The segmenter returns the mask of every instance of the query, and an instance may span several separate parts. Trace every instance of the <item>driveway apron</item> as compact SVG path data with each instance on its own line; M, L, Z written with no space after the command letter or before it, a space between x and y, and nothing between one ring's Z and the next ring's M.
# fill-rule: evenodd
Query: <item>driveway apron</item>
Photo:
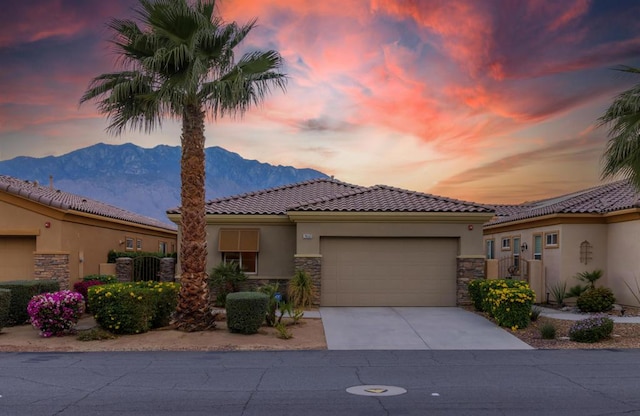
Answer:
M324 327L328 350L513 350L533 349L533 348L493 323L478 315L460 308L452 307L321 307L320 312Z

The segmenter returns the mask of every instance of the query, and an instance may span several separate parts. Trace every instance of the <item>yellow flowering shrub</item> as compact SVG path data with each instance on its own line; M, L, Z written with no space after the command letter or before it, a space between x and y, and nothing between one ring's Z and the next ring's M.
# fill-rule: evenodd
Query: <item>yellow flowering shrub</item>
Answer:
M146 332L150 329L168 325L171 315L175 309L177 304L179 285L171 282L130 282L93 286L89 288L88 294L96 322L104 329L114 333L131 334Z
M488 307L488 311L500 326L510 328L515 331L520 328L524 328L528 326L530 322L530 313L536 296L525 281L516 281L494 280L495 283L491 284L484 301Z

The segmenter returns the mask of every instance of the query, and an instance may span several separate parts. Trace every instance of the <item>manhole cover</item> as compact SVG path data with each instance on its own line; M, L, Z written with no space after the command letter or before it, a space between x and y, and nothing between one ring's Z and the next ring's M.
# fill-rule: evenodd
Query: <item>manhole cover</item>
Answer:
M347 388L346 391L351 394L357 395L368 396L392 396L404 394L408 391L403 388L394 386L378 385L362 385L360 386L355 386Z

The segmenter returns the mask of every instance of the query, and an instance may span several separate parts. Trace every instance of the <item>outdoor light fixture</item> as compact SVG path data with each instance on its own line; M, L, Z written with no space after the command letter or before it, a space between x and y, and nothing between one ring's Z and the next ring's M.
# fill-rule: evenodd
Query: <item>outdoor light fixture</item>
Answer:
M526 242L522 244L520 248L521 248L521 251L526 251L528 248L528 246Z

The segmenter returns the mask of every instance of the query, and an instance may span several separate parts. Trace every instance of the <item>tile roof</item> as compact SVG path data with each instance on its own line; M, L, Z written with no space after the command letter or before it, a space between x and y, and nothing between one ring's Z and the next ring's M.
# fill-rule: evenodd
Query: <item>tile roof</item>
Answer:
M381 185L371 187L357 190L349 194L327 197L318 201L307 201L296 206L291 207L290 211L324 211L347 212L474 212L487 213L494 212L490 207L463 201L427 194Z
M367 188L331 179L322 178L265 190L212 200L206 204L206 214L225 214L284 215L289 211L325 211L348 212L478 212L491 213L493 209L483 205L379 185ZM175 208L167 213L180 213L180 208Z
M632 208L640 208L640 194L629 181L624 180L606 184L572 193L551 198L527 203L520 205L492 205L496 212L496 216L488 225L492 225L542 216L552 214L602 214Z
M156 227L174 231L176 227L162 222L152 218L147 217L104 203L81 196L65 192L45 186L41 186L36 182L25 181L4 175L0 175L0 190L14 195L20 196L44 205L64 210L72 210L95 215L111 219L120 220L142 225Z

